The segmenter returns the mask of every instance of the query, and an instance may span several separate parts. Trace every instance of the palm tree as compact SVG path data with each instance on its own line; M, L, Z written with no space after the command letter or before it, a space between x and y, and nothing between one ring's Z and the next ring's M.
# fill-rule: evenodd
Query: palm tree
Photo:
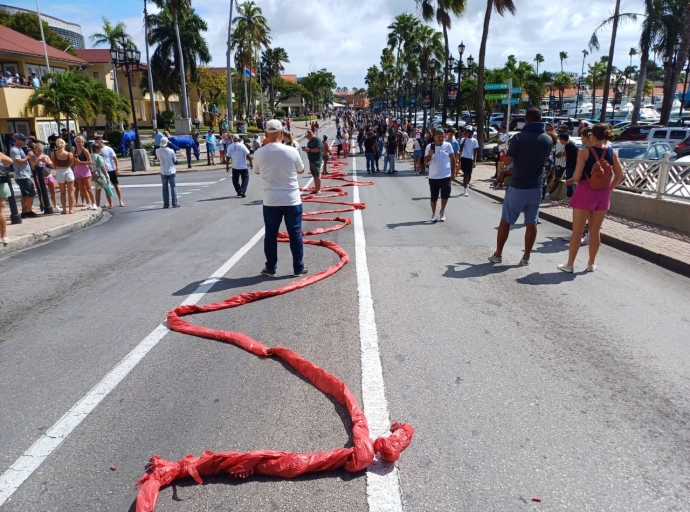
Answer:
M121 36L125 36L130 44L132 41L131 35L126 32L127 28L125 23L123 21L119 21L113 24L105 17L101 18L103 22L102 32L97 32L88 37L96 47L97 46L105 44L111 48L119 46L119 39ZM114 64L111 64L113 72L115 91L119 93L119 88L117 72Z
M563 111L563 98L565 89L573 88L572 78L570 74L562 72L557 75L554 79L553 83L553 87L559 91L560 110Z
M88 119L93 116L92 104L88 100L90 89L95 81L84 74L71 71L60 73L47 73L45 85L34 89L25 105L25 109L32 109L37 106L43 107L43 115L53 118L60 127L60 120L63 116L67 121L66 126L69 127L69 121L79 118Z
M538 53L537 53L534 59L534 60L536 63L536 74L539 75L539 64L544 62L544 58L542 54Z
M563 73L563 62L566 61L567 61L568 55L568 53L564 51L562 51L559 53L559 57L561 65L561 73Z
M244 55L241 56L243 60L242 64L251 68L253 60L258 60L257 56L261 47L267 48L271 42L270 31L266 18L263 16L262 9L255 4L254 1L247 0L238 5L237 10L238 14L233 20L233 24L236 25L235 33L243 40L244 46ZM250 93L252 89L252 74L250 73L249 79Z
M408 51L411 45L414 41L414 36L416 28L420 24L418 19L409 13L405 12L395 17L394 22L386 28L389 30L387 44L391 50L396 50L396 61L398 69L398 80L400 80L403 74L402 66L405 60L405 55L400 56L402 49L405 48L405 53L409 53Z
M157 45L151 60L153 67L159 70L168 62L172 62L174 66L174 79L180 83L180 105L183 118L189 118L190 113L187 102L186 79L186 71L189 70L191 80L195 83L198 79L198 65L210 63L211 56L208 46L201 33L207 31L208 27L205 21L196 14L193 9L179 12L177 20L169 9L164 8L157 13L148 15L149 32L148 41L149 45ZM158 91L159 80L154 80L154 89ZM165 89L172 89L169 85ZM154 66L154 61L159 64Z
M477 136L480 148L483 147L484 121L484 103L483 99L484 91L484 74L486 47L491 15L494 8L498 14L502 16L507 12L515 15L516 9L515 0L487 0L483 26L483 30L478 63L477 99L476 106Z
M466 8L467 0L415 0L420 8L422 17L427 22L435 19L442 28L444 43L444 85L443 89L444 93L444 106L442 116L442 123L445 124L447 116L447 96L449 72L449 49L448 32L451 27L452 15L458 17L463 14Z
M606 67L604 63L600 62L596 62L593 64L588 65L589 74L586 78L586 82L592 89L592 116L595 112L596 102L596 92L597 88L602 88L605 84ZM607 110L607 103L602 102L602 112L605 114Z
M163 11L167 11L172 18L176 45L176 50L173 51L176 69L179 71L179 75L181 88L181 104L182 116L185 120L190 118L187 92L184 53L180 32L180 19L185 19L192 13L191 0L153 0L153 3L158 7ZM152 39L152 32L149 32L149 38ZM151 21L148 25L152 26ZM150 40L149 44L153 44Z
M275 79L279 77L284 71L283 63L290 63L286 50L280 46L272 49L270 48L266 49L262 54L262 66L265 71L265 76L268 80L270 101L271 106L275 104L275 89L274 85Z

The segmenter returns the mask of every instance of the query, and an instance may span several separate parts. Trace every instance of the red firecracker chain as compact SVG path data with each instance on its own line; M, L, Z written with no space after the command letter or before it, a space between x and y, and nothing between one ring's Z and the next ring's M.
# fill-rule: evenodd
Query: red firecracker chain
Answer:
M242 293L223 301L205 305L182 305L168 313L167 324L171 330L204 338L231 343L257 356L266 357L274 356L287 363L322 392L331 396L348 409L352 421L354 446L310 453L259 450L250 452L205 452L199 457L188 455L176 462L167 461L155 455L150 459L146 472L137 482L138 490L136 512L150 512L154 510L160 489L179 479L191 478L201 485L201 477L225 473L242 479L254 474L291 478L310 472L327 471L342 467L349 472L362 471L371 464L376 453L386 462L395 462L411 441L415 430L409 424L393 423L390 435L371 441L366 417L351 392L341 380L287 348L279 346L270 348L242 333L212 329L188 323L181 317L231 308L298 290L331 276L349 262L349 254L331 240L304 240L305 244L324 246L339 255L339 261L328 269L274 290ZM341 229L352 223L348 217L315 217L315 215L349 212L365 208L365 204L323 200L329 198L346 196L345 186L373 185L373 182L360 182L347 179L340 169L347 164L332 156L329 166L335 171L323 177L344 182L341 186L322 187L322 192L329 193L303 197L303 202L310 202L346 206L342 208L303 213L303 220L338 222L335 226L303 232L304 236L319 235ZM278 242L289 242L289 237L285 231L278 234Z

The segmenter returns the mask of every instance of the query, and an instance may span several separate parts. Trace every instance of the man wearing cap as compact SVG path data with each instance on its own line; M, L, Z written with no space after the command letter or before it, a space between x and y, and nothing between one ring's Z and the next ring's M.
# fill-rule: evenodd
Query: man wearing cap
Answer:
M479 145L477 139L473 137L473 129L465 129L465 137L462 143L461 150L460 164L463 175L464 196L468 197L468 189L473 170L476 166Z
M446 219L445 213L446 205L451 193L451 180L456 178L456 170L453 146L445 139L445 135L443 129L436 129L434 132L434 142L426 147L425 163L429 165L429 172L430 202L432 213L431 223L439 221L444 222ZM441 209L437 217L436 210L439 192L441 196Z
M15 180L21 192L21 208L22 206L21 218L26 218L37 217L37 214L32 211L33 199L36 194L33 179L31 167L29 160L33 154L32 150L25 153L27 137L20 133L16 133L13 137L15 145L10 150L10 157L13 161L14 174Z
M306 137L308 141L307 145L301 149L308 154L309 168L314 180L314 193L316 194L320 193L321 187L321 169L322 161L323 143L319 138L315 136L313 130L308 130L306 133Z
M266 135L268 143L254 153L253 167L255 173L261 176L263 195L263 212L265 227L264 252L266 257L266 264L261 274L274 277L277 272L277 238L281 223L284 219L289 238L293 262L293 271L295 276L300 276L308 273L303 261L302 218L302 205L297 175L304 173L304 164L300 155L296 148L282 143L282 126L279 120L273 119L266 122Z
M160 163L160 171L163 190L163 208L169 208L170 204L170 194L172 201L172 207L177 208L181 206L177 203L176 180L176 171L175 164L178 163L176 159L175 153L169 146L169 140L166 136L160 138L160 146L156 151L156 156Z
M245 198L249 180L248 163L252 162L250 151L244 143L242 143L238 134L232 134L232 143L228 144L226 148L226 172L228 172L228 168L230 161L232 166L232 181L238 197Z

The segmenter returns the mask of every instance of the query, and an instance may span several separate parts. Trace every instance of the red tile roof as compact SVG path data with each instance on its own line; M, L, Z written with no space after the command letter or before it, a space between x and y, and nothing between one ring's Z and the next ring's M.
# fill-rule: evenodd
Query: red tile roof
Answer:
M297 83L297 75L293 74L285 74L281 75L281 78L285 80L293 83Z
M32 57L45 58L43 43L28 36L22 34L0 24L0 52ZM84 60L66 53L51 46L47 46L47 50L49 59L76 65L79 64L87 64Z

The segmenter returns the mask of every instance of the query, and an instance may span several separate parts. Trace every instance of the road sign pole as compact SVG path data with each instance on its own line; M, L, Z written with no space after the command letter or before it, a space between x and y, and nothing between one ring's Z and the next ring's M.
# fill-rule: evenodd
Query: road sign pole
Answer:
M506 144L509 137L510 127L511 104L511 100L512 94L509 94L509 99L507 107L507 112L506 125L507 129L506 136ZM512 92L512 76L509 80L508 86L508 90Z

